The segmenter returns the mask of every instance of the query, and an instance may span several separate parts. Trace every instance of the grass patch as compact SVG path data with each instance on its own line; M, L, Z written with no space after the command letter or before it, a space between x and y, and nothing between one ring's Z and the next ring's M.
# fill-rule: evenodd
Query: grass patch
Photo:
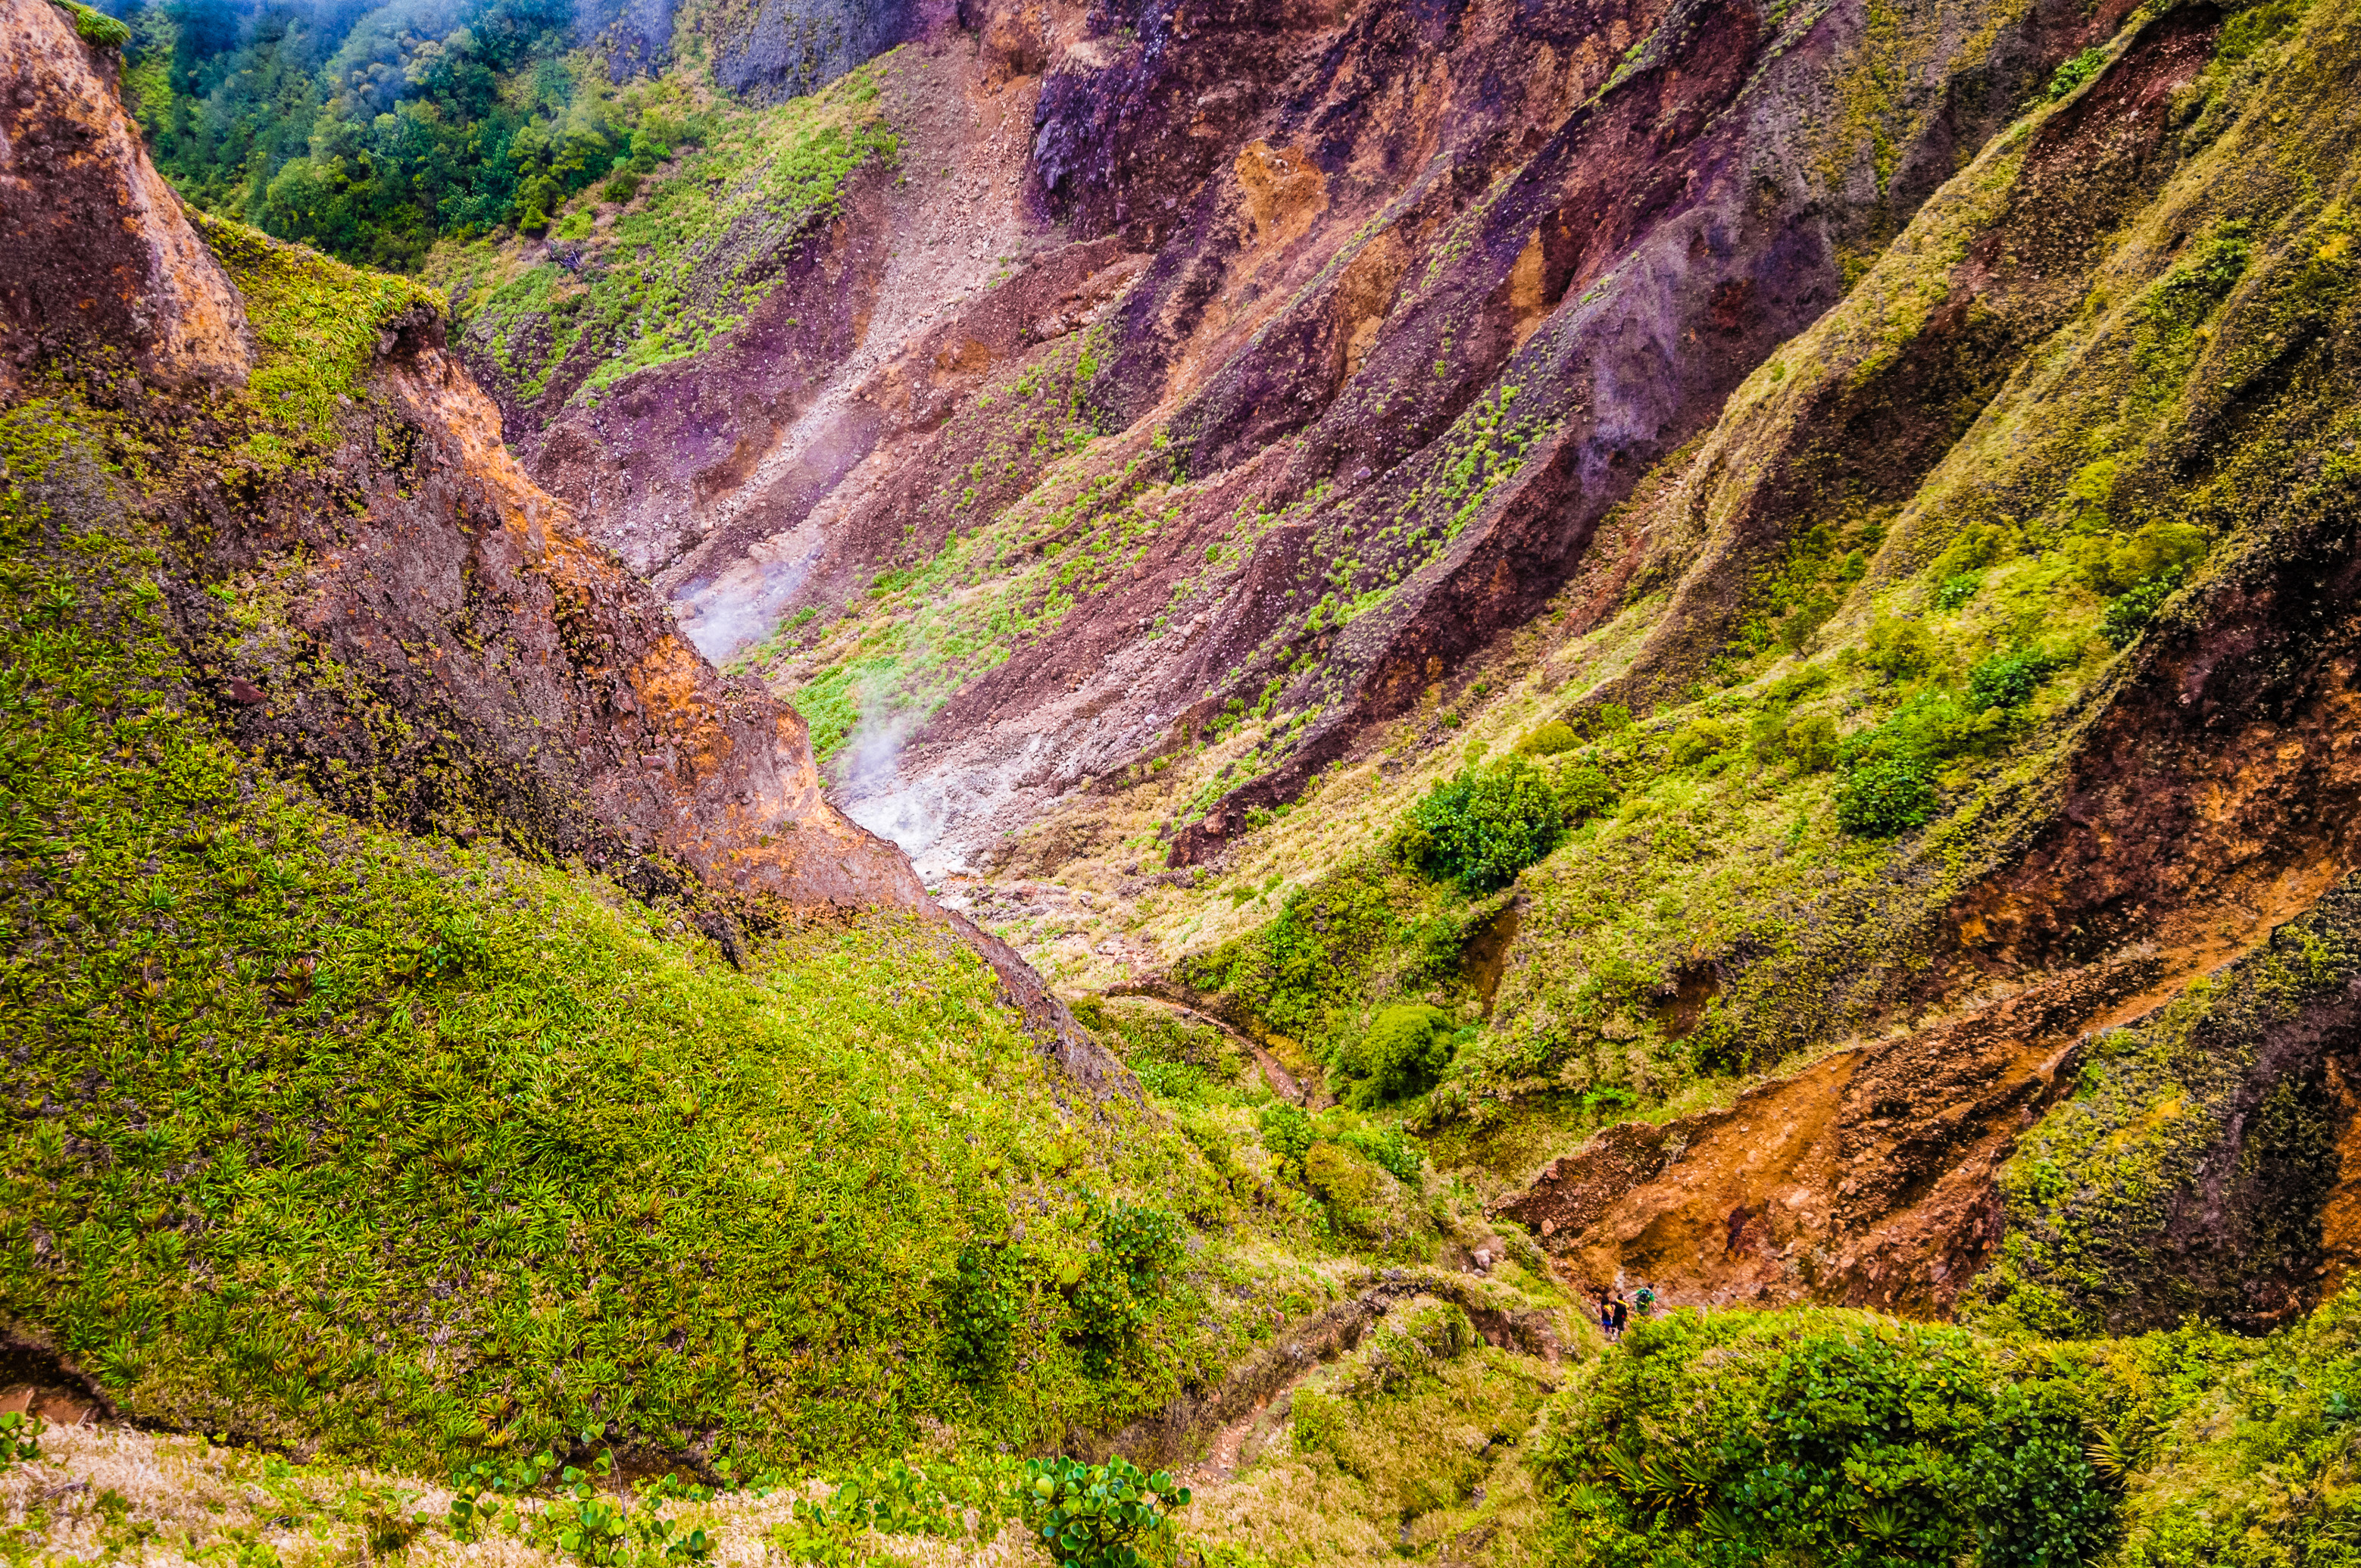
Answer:
M577 369L569 397L589 400L631 373L697 354L734 326L781 280L783 254L838 212L847 180L871 162L892 162L900 146L878 103L883 61L872 61L814 94L761 111L719 102L697 117L703 144L683 151L662 171L609 187L608 200L631 203L606 231L560 224L560 236L580 241L580 258L564 267L552 259L521 267L517 247L483 242L438 247L428 269L457 297L465 326L528 400L541 399L569 364Z
M408 279L356 269L294 244L275 240L257 230L191 209L192 221L240 293L261 350L246 387L246 399L276 431L256 432L238 453L267 473L279 471L295 460L298 448L332 445L337 409L359 395L363 378L374 363L379 336L390 325L411 313L444 313L448 308L440 291Z

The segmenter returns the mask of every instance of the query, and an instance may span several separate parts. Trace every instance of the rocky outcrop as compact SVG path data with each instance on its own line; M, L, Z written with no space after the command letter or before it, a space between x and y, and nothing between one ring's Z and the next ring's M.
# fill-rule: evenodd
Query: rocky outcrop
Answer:
M137 129L122 111L115 89L120 59L79 37L68 14L48 0L0 0L0 379L47 353L68 347L86 355L117 351L141 376L171 389L234 388L244 380L255 348L240 300L181 215L181 203L148 160Z
M605 59L610 80L620 82L634 75L656 74L669 59L675 23L674 0L576 0L571 35L576 47L588 49Z
M752 102L769 104L812 93L875 55L913 36L928 8L921 0L744 0L738 5L715 8L705 23L717 82Z

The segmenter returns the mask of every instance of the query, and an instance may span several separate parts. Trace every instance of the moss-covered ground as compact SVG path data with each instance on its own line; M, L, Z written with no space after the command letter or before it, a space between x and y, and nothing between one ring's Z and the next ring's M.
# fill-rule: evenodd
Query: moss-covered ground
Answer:
M256 338L257 356L242 395L253 417L254 430L238 454L261 474L275 474L334 444L338 411L361 394L364 377L376 360L381 333L408 318L440 316L447 307L440 292L410 280L348 266L307 248L281 242L235 222L191 209L192 222L244 300Z

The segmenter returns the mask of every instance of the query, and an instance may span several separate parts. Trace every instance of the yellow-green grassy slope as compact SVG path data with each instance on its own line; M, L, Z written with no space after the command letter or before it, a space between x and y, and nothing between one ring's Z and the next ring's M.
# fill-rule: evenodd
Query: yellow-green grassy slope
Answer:
M1052 1072L972 956L927 926L883 916L760 941L736 969L671 911L636 903L581 870L386 832L341 816L228 743L193 683L170 613L183 565L145 511L136 422L85 408L62 385L0 410L0 1328L78 1366L127 1413L154 1423L421 1464L582 1439L704 1461L734 1451L799 1463L898 1451L927 1429L1041 1450L1145 1416L1367 1273L1317 1215L1258 1198L1250 1108L1180 1131L1129 1101L1090 1102ZM1174 1244L1113 1289L1104 1244L1118 1202L1173 1216ZM987 1281L984 1344L952 1334L962 1252ZM406 302L350 301L357 322Z
M778 258L839 213L848 181L867 165L893 162L901 145L878 99L888 58L864 63L816 93L752 110L715 88L700 50L682 59L661 77L610 89L580 55L574 67L588 93L578 110L643 126L664 126L664 155L642 157L628 172L581 192L553 217L549 236L582 258L568 264L544 255L533 237L511 236L437 243L424 271L459 301L467 338L495 363L518 399L532 404L560 384L566 398L592 399L631 372L697 354L737 326L779 280Z

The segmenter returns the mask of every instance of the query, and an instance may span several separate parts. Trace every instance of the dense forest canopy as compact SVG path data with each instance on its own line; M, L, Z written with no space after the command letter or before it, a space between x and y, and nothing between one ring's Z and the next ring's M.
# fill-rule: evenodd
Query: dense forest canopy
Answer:
M604 179L628 186L700 129L678 86L639 81L618 87L588 55L568 52L583 40L582 19L569 0L328 0L291 5L270 0L170 0L116 7L134 30L126 79L158 166L193 203L358 263L414 271L437 237L471 238L507 225L537 233L566 198Z

